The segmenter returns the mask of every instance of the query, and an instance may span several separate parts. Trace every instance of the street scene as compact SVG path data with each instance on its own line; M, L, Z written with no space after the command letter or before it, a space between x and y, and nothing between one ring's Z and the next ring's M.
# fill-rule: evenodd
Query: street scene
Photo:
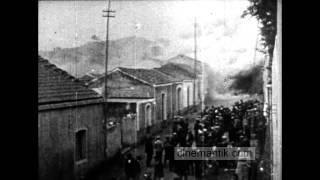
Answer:
M281 17L281 0L246 0L178 1L174 0L144 1L111 0L99 1L52 1L42 0L37 2L39 7L38 89L38 179L53 180L281 180Z

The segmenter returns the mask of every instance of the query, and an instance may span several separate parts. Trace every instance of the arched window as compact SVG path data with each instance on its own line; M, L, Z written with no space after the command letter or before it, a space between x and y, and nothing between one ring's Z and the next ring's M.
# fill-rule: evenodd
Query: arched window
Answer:
M152 109L150 104L147 104L145 108L145 125L146 129L147 127L152 125Z
M177 94L176 92L177 96L176 101L177 107L177 111L180 111L182 106L182 92L181 87L178 87L177 90Z
M190 101L190 89L188 85L187 90L187 106L189 109Z
M167 103L166 98L167 98L165 93L162 93L161 96L161 109L162 113L161 111L162 120L166 120L167 118L167 108L166 110L167 106Z

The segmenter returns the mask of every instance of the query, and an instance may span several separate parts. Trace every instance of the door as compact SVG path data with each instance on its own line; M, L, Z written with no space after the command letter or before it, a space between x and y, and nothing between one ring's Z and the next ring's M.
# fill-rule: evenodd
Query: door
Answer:
M178 88L177 91L177 109L178 113L180 113L182 101L181 103L182 100L182 97L181 88Z
M146 106L145 114L146 112L145 117L146 118L145 125L146 123L146 128L151 126L152 124L152 115L151 106L152 105L148 104Z
M167 119L166 114L166 94L164 93L162 93L161 98L161 106L162 108L161 109L162 113L161 111L162 116L162 120L166 120Z

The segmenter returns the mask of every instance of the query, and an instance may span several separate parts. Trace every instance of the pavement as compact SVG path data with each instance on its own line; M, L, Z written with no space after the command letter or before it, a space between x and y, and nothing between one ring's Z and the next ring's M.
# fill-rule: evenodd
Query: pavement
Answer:
M122 160L118 160L113 163L114 164L109 164L107 168L101 172L96 176L98 177L93 180L124 180L126 179ZM147 168L146 165L146 157L144 151L144 144L138 146L130 151L134 156L134 157L141 156L142 156L142 160L140 161L141 167L141 171L140 175L139 180L143 180L143 174L148 171L149 173L150 171L153 176L153 168ZM218 168L218 173L215 173L210 169L206 171L204 176L201 180L232 180L231 176L232 172L228 171L223 170L225 169L220 168L219 170ZM170 172L168 167L165 167L164 170L164 180L174 180L176 176L177 177L178 177L176 173L172 172ZM193 128L194 121L192 123L191 119L198 116L197 114L191 114L183 116L186 117L190 120L189 124L189 128ZM171 127L168 128L163 130L159 135L161 136L162 140L164 140L165 136L171 133ZM188 176L188 180L195 180L195 176Z
M95 179L96 180L110 180L114 178L118 180L125 180L126 178L124 173L124 169L122 160L120 160L113 163L114 164L109 164L107 168L103 171L99 173ZM144 151L144 144L142 144L133 149L130 150L130 153L135 157L140 156L143 158L140 162L141 167L141 171L139 179L143 180L143 173L148 171L152 173L153 175L153 168L147 168L146 165L146 157ZM164 171L165 176L164 179L167 180L172 180L177 176L174 172L170 172L167 166L166 168L165 166ZM169 127L165 129L159 134L164 142L165 135L171 134L171 127ZM195 114L188 114L183 117L185 117L189 118L190 122L189 123L189 128L193 128L194 121L192 123L191 119L199 115ZM189 176L188 179L193 180L194 178L195 177Z

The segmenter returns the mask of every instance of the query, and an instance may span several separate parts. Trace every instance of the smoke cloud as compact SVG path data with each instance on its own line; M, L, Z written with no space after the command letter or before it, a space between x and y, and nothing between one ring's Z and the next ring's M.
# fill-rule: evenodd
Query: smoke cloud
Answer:
M262 60L260 63L246 70L241 71L235 75L230 78L234 81L232 81L230 86L229 89L235 91L235 93L243 94L256 95L256 94L261 95L263 94L263 67Z

